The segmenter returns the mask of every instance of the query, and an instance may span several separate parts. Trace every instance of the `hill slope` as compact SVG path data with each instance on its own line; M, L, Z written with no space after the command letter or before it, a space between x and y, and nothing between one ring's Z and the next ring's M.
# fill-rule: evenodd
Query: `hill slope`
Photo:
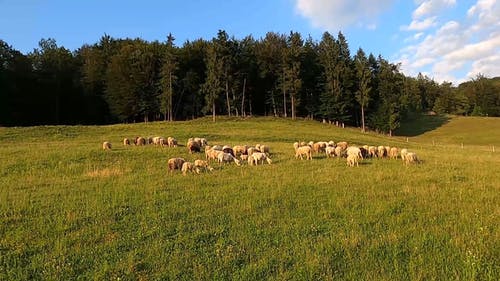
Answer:
M355 280L448 279L452 276L457 279L498 280L500 192L500 155L471 148L472 154L411 141L372 134L362 134L356 129L343 129L312 121L265 118L235 119L221 118L216 124L204 119L185 122L137 124L105 126L56 126L21 128L0 128L0 280L56 279L61 280L90 279L105 280L127 279L216 280L252 280L275 279L308 280L348 279ZM175 136L183 145L190 136L206 137L210 144L268 144L271 148L272 165L238 167L213 163L214 172L183 176L177 171L169 173L165 165L169 157L182 157L190 161L205 157L201 154L189 154L184 146L174 148L122 146L121 139L136 136ZM359 144L407 146L424 161L420 165L404 166L401 160L364 159L359 167L348 168L344 159L328 159L323 155L315 155L312 161L294 159L292 142L299 140L343 140ZM112 151L102 151L101 144L104 139L113 143Z

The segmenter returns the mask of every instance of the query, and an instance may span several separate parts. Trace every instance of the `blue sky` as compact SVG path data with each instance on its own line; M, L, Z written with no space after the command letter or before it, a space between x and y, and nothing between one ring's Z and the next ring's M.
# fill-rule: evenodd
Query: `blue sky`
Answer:
M319 41L323 32L328 31L335 35L340 31L346 36L353 55L360 46L368 53L379 54L394 63L401 63L401 69L408 75L414 76L421 72L438 81L461 82L481 73L491 77L500 75L500 0L296 0L228 0L224 1L194 0L139 1L97 0L0 0L0 38L24 53L32 52L41 38L54 38L59 45L74 51L85 43L94 44L105 33L117 38L138 37L148 40L164 41L170 31L176 38L176 44L180 45L187 40L194 40L199 38L212 39L220 28L239 39L251 34L256 38L263 37L268 30L283 33L298 31L305 37L310 36Z

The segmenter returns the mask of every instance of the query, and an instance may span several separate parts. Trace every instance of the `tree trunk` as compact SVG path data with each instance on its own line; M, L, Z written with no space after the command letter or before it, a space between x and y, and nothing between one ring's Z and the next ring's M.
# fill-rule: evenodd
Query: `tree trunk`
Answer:
M229 99L229 95L228 82L226 79L225 87L226 93L227 109L228 115L231 116L230 97Z
M273 91L271 91L271 98L274 115L276 118L277 116L277 111L275 102L274 95Z
M365 107L361 106L361 110L362 126L362 132L365 132L365 121L364 112L364 108Z
M283 101L284 111L284 115L285 119L287 117L287 113L286 98L285 80L285 70L283 69L282 87L283 95Z
M292 120L295 120L296 116L295 115L295 99L293 95L291 95L291 110Z
M216 118L215 107L215 99L212 104L212 112L213 122L216 122Z
M173 97L172 80L172 72L170 72L169 75L169 121L173 121Z
M246 78L244 78L243 85L242 95L241 110L242 117L245 117L246 116L245 109L245 92L246 82Z

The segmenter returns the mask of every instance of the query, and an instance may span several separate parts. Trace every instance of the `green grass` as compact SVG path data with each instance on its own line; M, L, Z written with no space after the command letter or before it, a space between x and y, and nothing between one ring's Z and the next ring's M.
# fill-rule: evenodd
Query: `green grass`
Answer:
M221 118L214 124L208 118L185 122L98 126L55 126L20 128L0 128L0 280L230 280L434 280L498 280L500 249L499 219L500 211L500 153L484 150L500 119L480 118L480 124L494 124L475 127L465 149L457 148L450 131L464 139L468 132L459 131L464 125L453 126L453 122L467 122L459 118L451 118L447 124L433 131L409 139L361 133L355 129L343 129L311 121L264 118L237 119ZM191 160L202 158L201 154L189 155L185 147L172 148L121 146L122 137L147 136L174 136L183 144L192 136L206 137L211 144L266 144L271 147L273 164L254 167L215 164L213 173L183 176L178 172L170 174L165 166L168 158L178 156ZM423 161L420 165L404 166L400 160L368 159L355 169L346 167L345 159L329 159L315 155L313 161L294 160L292 143L299 140L344 140L358 144L377 144L406 147L418 154ZM100 146L105 139L113 143L113 151L103 151ZM430 143L432 139L439 140L439 145Z

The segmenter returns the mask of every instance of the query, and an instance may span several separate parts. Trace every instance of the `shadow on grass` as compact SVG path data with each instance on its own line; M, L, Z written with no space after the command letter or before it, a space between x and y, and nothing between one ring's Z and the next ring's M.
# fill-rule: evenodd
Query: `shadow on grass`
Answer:
M402 136L412 137L417 136L436 129L440 127L449 122L451 118L445 115L419 115L417 116L413 116L408 120L401 122L401 126L395 131L395 135Z

